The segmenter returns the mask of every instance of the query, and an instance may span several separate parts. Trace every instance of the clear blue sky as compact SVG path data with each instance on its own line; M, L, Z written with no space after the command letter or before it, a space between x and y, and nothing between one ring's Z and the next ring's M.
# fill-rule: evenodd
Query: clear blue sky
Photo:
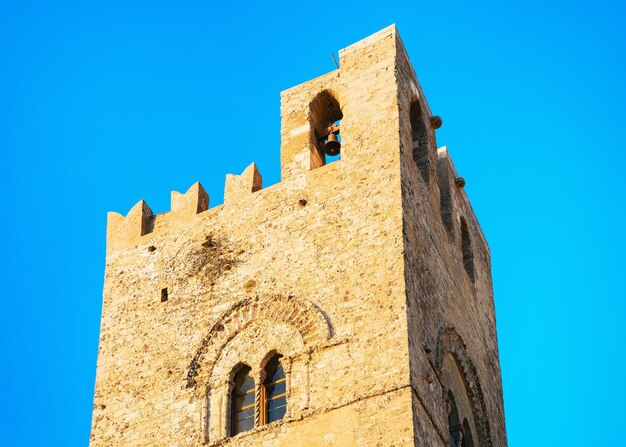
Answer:
M0 0L0 153L2 310L0 314L1 444L8 446L87 446L96 361L104 262L106 211L126 212L143 197L156 213L169 210L169 190L185 191L196 180L205 185L213 205L221 203L225 173L240 173L252 160L258 163L266 185L279 181L279 92L335 68L330 54L392 23L397 24L433 111L445 119L437 141L449 147L491 247L509 444L514 447L626 445L623 434L625 390L624 283L626 244L623 129L626 116L625 6L616 1L449 2L442 1L302 3L174 2L37 2Z

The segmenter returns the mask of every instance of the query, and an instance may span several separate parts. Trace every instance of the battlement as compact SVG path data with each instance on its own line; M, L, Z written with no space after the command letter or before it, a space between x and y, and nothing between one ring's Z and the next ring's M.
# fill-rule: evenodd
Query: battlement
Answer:
M327 124L346 117L341 124L341 134L344 145L341 152L341 163L357 162L368 153L360 153L354 149L361 145L363 136L359 130L364 126L375 125L380 113L366 113L371 96L354 88L363 76L374 71L381 71L374 76L388 76L388 90L384 93L387 110L394 107L393 76L399 37L394 24L338 52L341 68L281 92L281 183L295 181L302 184L310 183L307 177L321 175L312 171L327 164L326 157L320 148L319 135L323 133ZM209 198L203 187L196 182L185 194L171 192L171 211L155 215L145 201L140 201L124 216L114 212L108 213L107 236L107 253L137 244L146 238L165 229L192 223L197 216L209 210ZM224 207L235 206L249 195L262 189L262 176L253 162L241 175L227 174L225 184ZM393 128L388 127L389 136L393 137ZM359 120L359 126L354 125L356 115Z
M398 76L403 76L410 81L406 85L411 103L419 103L420 113L426 121L431 120L431 112L394 24L374 34L339 51L340 68L281 92L281 181L274 188L280 188L308 190L322 176L328 176L326 182L335 184L348 176L362 176L368 169L377 171L383 157L395 154L382 153L372 141L395 141L402 121L396 84ZM223 205L209 209L209 197L200 183L193 184L186 193L171 192L171 211L155 215L145 201L140 201L124 216L114 212L108 213L107 238L107 253L135 245L165 231L191 225L202 215L218 213L220 209L240 206L251 195L262 190L262 177L256 164L252 163L240 175L226 174ZM437 175L441 192L455 190L454 180L457 176L445 147L439 150L438 162L433 143L432 155L433 177ZM328 123L340 123L341 159L327 167L327 157L320 142ZM373 80L377 83L377 91L367 87ZM459 199L469 204L463 192ZM383 115L386 122L385 127L379 124Z
M176 191L171 191L171 211L155 215L147 203L141 199L125 216L115 212L109 212L107 217L107 253L140 243L143 237L167 229L191 224L197 215L209 210L209 197L201 184L197 181L183 194ZM229 206L236 203L247 195L260 190L262 186L262 178L255 163L252 163L241 175L227 174L224 199L224 206Z
M171 191L171 207L169 212L154 214L148 204L143 199L136 203L125 216L116 212L109 212L107 222L107 253L136 245L161 232L193 224L197 218L209 212L217 213L223 208L233 207L247 200L254 193L262 190L262 177L255 163L251 163L240 175L226 174L223 204L209 209L209 196L201 184L197 181L184 193ZM471 209L471 204L463 188L465 180L459 176L446 146L437 149L437 176L441 196L442 218L450 229L452 225L452 209ZM486 239L473 213L466 213L483 245L488 248ZM313 174L324 175L323 170ZM450 197L448 203L444 197Z

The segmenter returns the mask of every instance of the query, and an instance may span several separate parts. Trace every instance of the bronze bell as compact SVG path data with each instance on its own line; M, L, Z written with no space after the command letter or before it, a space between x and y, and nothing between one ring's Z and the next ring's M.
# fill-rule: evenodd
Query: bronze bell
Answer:
M326 141L324 145L325 154L331 156L337 156L340 152L341 144L338 140L336 133L331 132L328 136Z

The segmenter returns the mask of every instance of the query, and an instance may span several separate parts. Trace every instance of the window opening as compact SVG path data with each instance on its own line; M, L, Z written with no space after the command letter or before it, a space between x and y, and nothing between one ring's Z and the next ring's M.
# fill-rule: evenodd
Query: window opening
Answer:
M165 302L168 301L168 289L166 288L162 288L161 291L161 302Z
M450 390L447 397L449 408L448 419L449 433L450 433L449 437L450 447L462 447L463 438L462 427L460 423L459 418L456 402L454 396Z
M421 106L418 99L417 99L411 103L410 116L412 139L412 148L413 158L424 181L428 184L430 177L430 166L427 127L424 122Z
M453 226L453 203L450 189L448 168L447 163L447 159L438 159L437 164L438 183L440 195L440 213L442 221L449 234L453 236L452 230Z
M474 447L474 444L471 429L468 421L466 417L463 422L463 447Z
M464 267L471 281L474 282L475 280L474 270L473 253L468 227L465 219L461 216L461 231L462 247L463 261Z
M286 376L282 365L280 362L281 355L275 355L268 363L265 368L266 376L263 388L263 393L261 401L261 406L263 410L261 413L262 416L261 421L262 424L269 423L282 419L286 412Z
M255 389L254 380L249 375L251 368L245 365L236 373L234 380L234 386L231 398L231 436L250 430L254 427L255 399Z

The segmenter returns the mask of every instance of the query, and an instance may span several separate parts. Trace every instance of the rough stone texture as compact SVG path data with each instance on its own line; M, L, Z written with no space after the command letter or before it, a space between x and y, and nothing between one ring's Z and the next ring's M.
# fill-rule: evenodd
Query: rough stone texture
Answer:
M184 194L172 193L172 211L155 216L142 200L125 216L109 213L103 309L90 446L195 446L199 445L276 446L308 445L371 446L448 445L446 394L449 389L463 402L458 407L469 420L476 445L506 445L488 248L465 194L454 185L456 174L444 148L437 154L433 130L428 131L430 182L426 185L413 159L409 112L411 101L419 100L426 121L430 113L394 25L339 52L342 68L281 93L281 183L264 189L254 163L239 176L227 175L224 205L208 209L208 196L198 183ZM263 366L274 353L281 353L287 378L287 413L284 419L229 438L229 393L236 366L248 364L256 384L263 380ZM333 97L341 107L342 160L326 165L316 146L314 123L320 121L320 103L310 104L323 91L322 98ZM475 275L473 284L464 267L459 218L467 220ZM450 224L446 227L441 209L440 184L448 184ZM162 290L167 289L167 301L162 301Z

